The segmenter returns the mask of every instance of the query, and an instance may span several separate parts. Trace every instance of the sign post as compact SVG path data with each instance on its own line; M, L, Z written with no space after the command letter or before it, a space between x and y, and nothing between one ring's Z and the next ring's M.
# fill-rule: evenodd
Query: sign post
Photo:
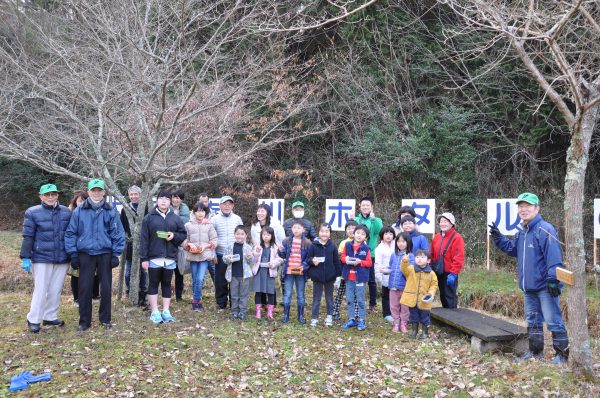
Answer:
M271 211L271 218L278 220L281 225L283 225L284 219L285 199L258 199L258 205L266 204L270 207Z

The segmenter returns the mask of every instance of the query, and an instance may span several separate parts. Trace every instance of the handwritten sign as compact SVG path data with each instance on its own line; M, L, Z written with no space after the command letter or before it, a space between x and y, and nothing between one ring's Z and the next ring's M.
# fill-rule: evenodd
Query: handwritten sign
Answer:
M411 206L415 210L416 216L416 223L418 227L418 232L423 233L434 234L436 225L435 212L435 199L402 199L401 206Z
M216 214L215 215L220 213L220 198L209 198L209 202L208 206L212 213Z
M520 224L521 220L518 214L517 198L511 199L487 199L487 226L493 222L495 222L502 234L510 236L514 235L521 229Z
M356 199L326 199L326 207L325 222L330 224L333 231L343 231L346 223L354 213L356 204Z

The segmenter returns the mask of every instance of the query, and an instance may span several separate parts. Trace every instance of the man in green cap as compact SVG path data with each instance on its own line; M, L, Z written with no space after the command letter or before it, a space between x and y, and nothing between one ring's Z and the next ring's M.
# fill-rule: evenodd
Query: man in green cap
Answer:
M88 190L89 198L74 210L65 235L65 248L71 257L71 267L80 270L78 292L79 290L79 307L80 317L78 331L85 331L91 326L92 316L92 296L94 276L97 272L100 280L101 294L99 313L99 320L106 329L112 328L111 319L112 269L119 265L119 258L125 247L125 235L119 214L115 208L105 200L105 182L99 179L93 179L88 184Z
M494 222L489 226L491 235L497 247L510 256L517 257L518 283L519 287L524 293L524 311L528 326L529 351L520 359L543 359L544 340L543 331L543 324L545 320L548 329L552 332L553 345L555 352L553 363L562 364L567 362L569 350L569 342L560 307L560 296L562 289L562 284L557 280L556 268L562 265L562 253L557 233L554 227L543 219L539 213L540 203L538 196L532 193L521 193L517 199L518 213L522 221L520 230L512 240L502 235Z
M315 229L314 224L308 219L304 218L305 212L305 204L301 201L295 201L292 205L292 215L294 216L285 220L283 225L285 232L286 236L290 236L292 233L292 226L295 220L299 220L304 227L305 233L305 237L311 241L311 242L317 237L317 233Z
M55 326L64 326L64 321L58 319L58 310L62 288L69 266L69 256L65 250L64 237L71 215L68 208L58 203L59 192L55 184L46 184L41 186L39 192L41 204L26 209L23 226L23 240L20 253L22 261L22 269L33 273L34 281L34 289L30 309L26 319L30 333L39 333L41 324Z

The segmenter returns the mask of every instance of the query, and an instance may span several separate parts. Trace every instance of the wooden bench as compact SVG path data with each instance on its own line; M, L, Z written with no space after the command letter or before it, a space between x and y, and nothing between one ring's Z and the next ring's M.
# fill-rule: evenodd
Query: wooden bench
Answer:
M528 349L527 331L525 327L519 326L512 323L464 308L451 309L445 308L433 308L431 312L431 318L438 323L447 325L471 336L471 348L477 352L484 353L497 351L508 352L512 352L518 355L525 353Z

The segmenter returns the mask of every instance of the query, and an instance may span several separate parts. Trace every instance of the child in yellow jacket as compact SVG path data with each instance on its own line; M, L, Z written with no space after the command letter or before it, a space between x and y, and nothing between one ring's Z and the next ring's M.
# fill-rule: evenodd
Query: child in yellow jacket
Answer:
M422 325L422 333L419 339L425 339L429 338L428 328L430 324L430 317L431 305L437 289L438 283L437 276L430 266L430 259L428 251L421 249L415 253L415 266L409 265L409 258L406 254L401 261L401 270L407 280L405 288L401 298L400 303L409 307L410 315L409 321L412 325L412 332L411 337L416 339L418 332L420 322Z

